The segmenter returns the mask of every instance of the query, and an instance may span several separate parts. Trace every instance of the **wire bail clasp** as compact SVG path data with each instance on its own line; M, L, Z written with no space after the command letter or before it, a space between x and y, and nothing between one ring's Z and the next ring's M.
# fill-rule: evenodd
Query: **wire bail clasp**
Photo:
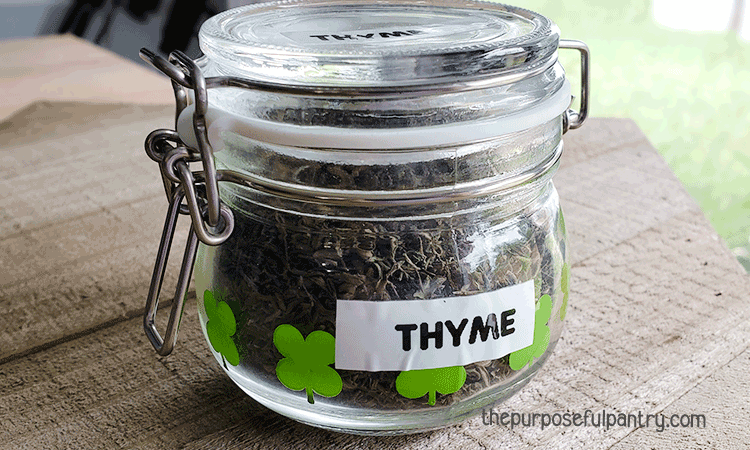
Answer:
M197 65L182 52L176 51L171 53L168 60L146 49L141 49L140 56L171 79L176 99L175 127L180 114L189 104L188 90L193 89L196 107L193 116L193 127L199 149L188 147L180 138L176 130L158 129L149 134L145 142L146 153L153 161L158 162L169 205L153 272L144 315L144 329L149 340L159 355L167 356L174 348L185 298L193 268L199 241L206 245L215 246L224 242L232 233L234 226L234 218L230 209L220 201L217 174L213 157L213 151L208 139L205 115L208 108L208 99L205 79ZM191 225L165 335L161 336L156 328L155 319L162 284L179 214L190 215ZM202 171L192 172L189 166L190 162L202 162Z
M589 107L590 85L590 52L587 46L584 42L576 40L559 40L559 48L576 50L580 53L581 63L581 85L580 110L576 111L569 108L563 116L563 134L570 129L576 129L582 126L588 115Z

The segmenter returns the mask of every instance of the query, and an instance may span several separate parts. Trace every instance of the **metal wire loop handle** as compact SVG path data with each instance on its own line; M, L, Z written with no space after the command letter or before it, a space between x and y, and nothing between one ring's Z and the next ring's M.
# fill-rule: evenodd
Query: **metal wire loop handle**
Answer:
M144 327L147 337L159 355L166 356L171 352L176 342L179 323L196 255L199 240L210 245L218 245L227 239L233 230L234 220L232 213L226 205L222 205L221 210L220 232L214 234L205 228L205 208L200 208L194 176L183 159L177 158L175 165L178 172L179 183L172 194L151 280L144 317ZM172 303L166 331L164 337L160 335L155 324L155 317L159 302L159 297L179 214L184 213L182 200L187 199L187 213L191 215L192 222L178 278L176 291ZM171 155L182 156L185 152L181 146L168 153L164 163L169 163Z
M160 171L168 203L171 202L175 190L180 180L173 173L172 165L166 162L172 152L175 152L178 148L185 149L176 131L165 129L156 129L147 136L145 143L145 150L148 156L154 161L159 163ZM193 152L186 155L181 155L187 160L191 162L200 160L200 156ZM188 214L188 210L186 205L181 205L180 212L183 214Z
M581 63L581 85L580 104L579 111L569 109L563 116L563 131L566 132L570 129L576 129L581 127L588 116L589 106L590 78L590 52L586 44L580 41L574 40L559 40L559 48L564 49L572 49L576 50L580 53Z
M220 210L220 220L215 229L220 229L220 231L211 231L207 229L204 217L206 215L200 206L196 189L196 182L193 174L184 161L178 161L176 165L181 183L181 187L183 187L188 209L192 220L193 230L200 241L212 246L218 245L224 242L230 235L234 227L234 217L231 211L227 206L222 204Z
M187 74L178 67L164 58L145 48L141 48L139 52L141 58L179 84L187 88L192 88L193 82L189 79L189 75Z
M208 140L206 120L205 116L208 106L208 96L205 78L196 64L186 55L178 50L171 53L168 61L146 49L141 49L140 55L147 62L171 78L173 83L177 104L176 119L187 104L187 94L183 88L193 89L195 101L195 111L193 115L193 126L204 171L207 175L205 180L206 190L206 198L208 210L207 220L209 227L215 227L219 223L221 207L212 148Z
M179 323L195 259L198 240L193 228L191 227L186 246L175 293L172 303L166 331L164 337L160 335L154 322L159 302L159 296L167 263L180 210L180 206L185 194L181 186L175 190L170 202L159 248L148 294L144 316L144 327L147 337L159 355L166 356L171 352L176 342Z
M181 164L190 170L186 159L189 156L189 152L186 147L182 146L175 148L167 154L161 164L166 177L171 181L175 183L183 183L183 179L180 178L179 168Z
M176 51L171 53L168 60L146 49L141 49L141 57L171 79L176 101L175 129L181 112L187 107L190 99L189 90L193 90L196 107L192 119L198 149L186 145L175 130L159 129L149 134L144 145L147 156L158 163L169 205L149 290L144 317L144 328L147 336L157 353L164 356L169 354L174 347L185 297L192 272L199 241L207 245L214 246L223 243L232 233L234 226L234 218L230 209L219 200L218 179L213 156L213 150L208 140L205 115L208 108L208 101L206 81L198 66L182 52ZM191 215L191 227L182 262L175 295L172 304L167 327L164 337L160 335L154 322L161 288L179 214ZM202 162L202 171L191 172L189 163Z
M170 143L177 145L181 142L178 134L175 130L162 129L158 129L151 132L147 137L144 144L145 150L150 159L158 163L160 163L163 159L165 154L174 147Z

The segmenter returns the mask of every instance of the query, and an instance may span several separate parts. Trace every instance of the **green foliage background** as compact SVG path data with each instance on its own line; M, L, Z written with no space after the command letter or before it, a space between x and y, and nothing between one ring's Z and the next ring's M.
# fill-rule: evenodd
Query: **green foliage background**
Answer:
M696 33L669 29L657 24L652 16L652 2L647 0L629 0L624 2L568 0L563 2L546 0L511 0L502 2L532 10L547 16L561 28L562 38L584 40L592 51L592 96L591 115L597 117L628 117L635 121L664 158L746 269L750 272L750 138L750 43L741 40L733 33ZM579 76L577 55L572 52L561 52L561 59L577 92Z

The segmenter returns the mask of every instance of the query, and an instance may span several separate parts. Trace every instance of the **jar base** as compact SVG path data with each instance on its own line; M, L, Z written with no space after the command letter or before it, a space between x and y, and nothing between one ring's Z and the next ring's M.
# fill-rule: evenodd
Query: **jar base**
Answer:
M523 376L509 384L500 386L489 392L485 391L474 400L468 399L453 405L441 407L427 406L423 410L391 411L359 408L355 406L326 405L322 400L301 409L297 404L305 392L290 391L280 394L277 388L269 388L246 378L235 372L224 369L228 376L248 395L262 405L275 412L303 424L341 433L360 435L387 436L413 434L431 431L457 424L481 414L482 410L491 408L509 398L525 386L543 365L549 354L545 353ZM286 397L293 397L296 402Z

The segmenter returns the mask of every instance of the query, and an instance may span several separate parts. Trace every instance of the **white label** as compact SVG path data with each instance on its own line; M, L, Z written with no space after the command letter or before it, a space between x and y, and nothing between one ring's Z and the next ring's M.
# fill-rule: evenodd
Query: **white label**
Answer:
M479 361L496 359L531 345L533 340L535 309L534 280L476 295L426 300L374 301L338 300L336 316L335 368L347 370L380 371L400 371L464 365Z

